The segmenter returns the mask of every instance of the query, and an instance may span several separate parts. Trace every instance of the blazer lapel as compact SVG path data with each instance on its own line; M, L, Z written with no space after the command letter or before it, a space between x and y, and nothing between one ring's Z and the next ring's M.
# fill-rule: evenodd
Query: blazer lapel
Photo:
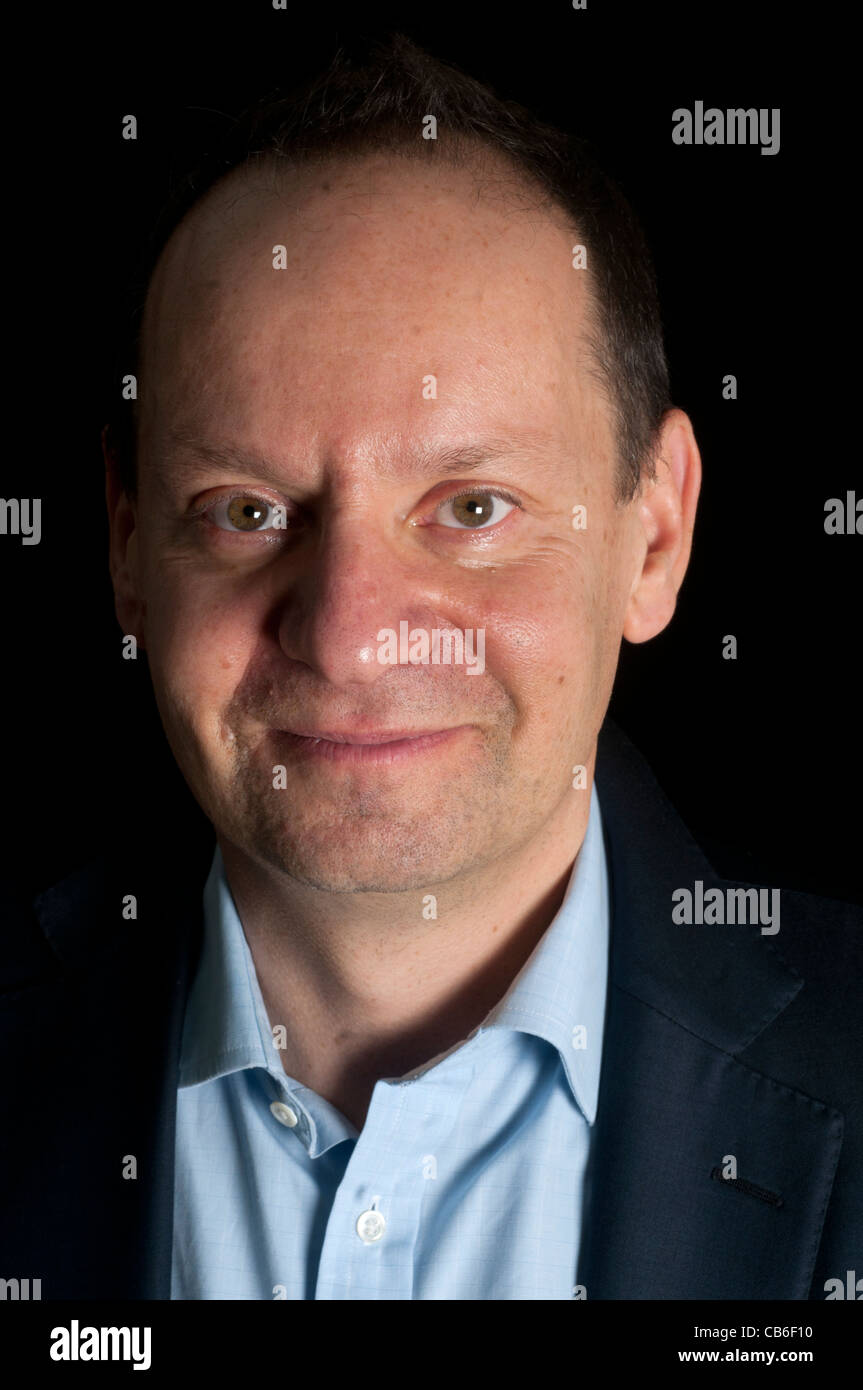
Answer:
M837 1111L750 1068L739 1056L791 1001L803 984L756 925L682 925L672 922L672 891L702 880L705 888L727 885L715 875L628 740L610 725L601 735L597 779L607 838L612 892L612 937L607 1014L598 1108L588 1179L578 1279L589 1299L807 1299L823 1221L841 1144L842 1116Z

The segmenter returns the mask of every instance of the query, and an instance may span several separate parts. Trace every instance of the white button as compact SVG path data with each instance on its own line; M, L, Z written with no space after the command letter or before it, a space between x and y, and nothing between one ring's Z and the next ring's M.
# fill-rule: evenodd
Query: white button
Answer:
M298 1123L298 1117L294 1110L286 1104L279 1102L274 1102L269 1107L272 1114L280 1123L288 1127L295 1127Z
M385 1218L378 1210L367 1210L360 1215L356 1224L356 1229L358 1234L364 1242L369 1243L375 1242L383 1236L386 1226Z

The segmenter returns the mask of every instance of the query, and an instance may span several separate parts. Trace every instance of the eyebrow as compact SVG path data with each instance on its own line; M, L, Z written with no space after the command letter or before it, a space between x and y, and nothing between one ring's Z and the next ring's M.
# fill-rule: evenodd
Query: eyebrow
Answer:
M540 429L513 430L507 437L488 437L461 445L405 445L403 436L378 436L377 462L398 458L392 467L380 470L385 477L395 479L419 474L448 475L475 471L510 458L530 454L532 463L547 467L559 461L559 446L553 436ZM286 481L284 468L264 456L228 443L214 443L180 431L172 431L156 464L156 472L166 477L203 475L207 464L247 472L278 487Z

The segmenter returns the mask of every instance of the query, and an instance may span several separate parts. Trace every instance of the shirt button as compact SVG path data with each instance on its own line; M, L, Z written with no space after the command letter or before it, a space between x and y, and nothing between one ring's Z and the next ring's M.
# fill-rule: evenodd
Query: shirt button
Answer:
M298 1117L294 1110L286 1104L279 1102L274 1102L269 1107L272 1114L276 1120L287 1127L295 1127L298 1123Z
M383 1236L386 1226L386 1222L382 1214L375 1210L367 1210L360 1215L356 1224L356 1229L358 1234L364 1242L369 1243L375 1242Z

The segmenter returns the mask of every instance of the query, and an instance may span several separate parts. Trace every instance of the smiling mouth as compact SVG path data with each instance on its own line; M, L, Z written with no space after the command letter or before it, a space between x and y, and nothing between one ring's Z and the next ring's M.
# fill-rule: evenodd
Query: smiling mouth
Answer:
M413 731L395 730L304 733L276 729L277 736L293 752L302 757L331 762L368 762L387 764L429 752L451 742L471 726L463 725L439 730L419 730Z

